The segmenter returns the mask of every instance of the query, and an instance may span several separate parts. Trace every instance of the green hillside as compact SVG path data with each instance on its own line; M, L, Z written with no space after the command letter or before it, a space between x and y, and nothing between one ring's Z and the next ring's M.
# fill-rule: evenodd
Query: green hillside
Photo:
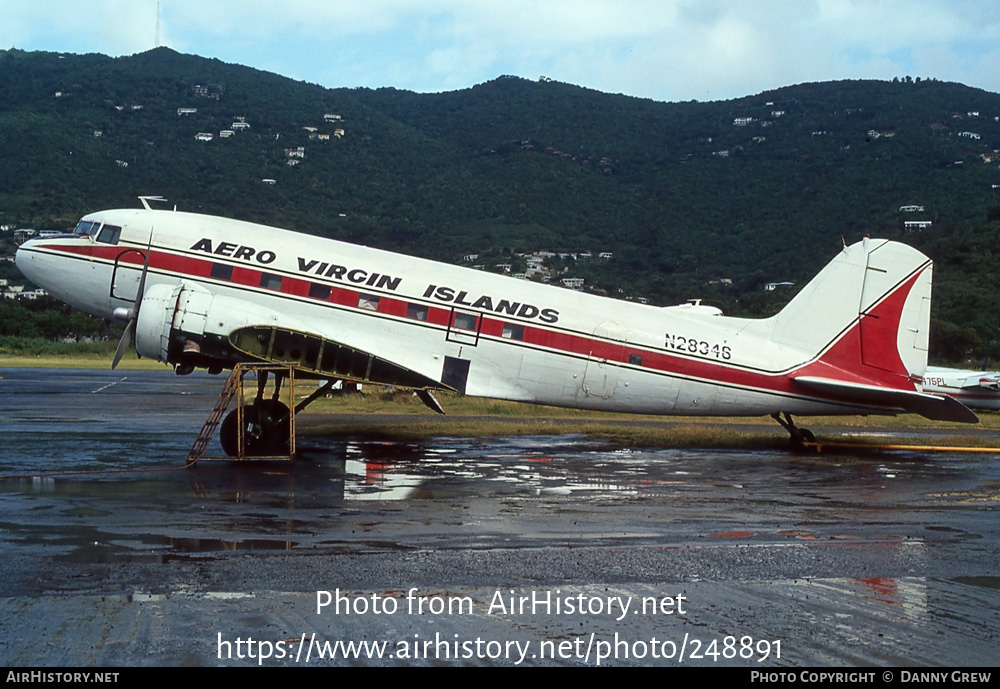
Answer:
M703 296L734 314L764 314L791 296L760 291L764 282L805 282L847 242L867 234L902 239L920 247L937 262L932 358L944 361L1000 357L994 254L998 255L998 160L986 155L1000 148L1000 95L935 80L853 81L803 84L727 102L662 103L593 91L562 83L505 77L449 94L420 94L392 89L329 89L162 48L126 58L3 51L0 62L0 224L40 229L65 229L86 211L134 205L139 194L161 194L184 210L217 213L458 263L469 252L496 258L531 250L614 252L614 260L565 260L566 276L584 277L589 289L666 304ZM906 233L904 221L931 221L929 229Z

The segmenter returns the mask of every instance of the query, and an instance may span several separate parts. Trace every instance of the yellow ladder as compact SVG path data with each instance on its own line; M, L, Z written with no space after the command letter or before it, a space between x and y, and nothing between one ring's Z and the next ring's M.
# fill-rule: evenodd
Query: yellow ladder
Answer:
M230 374L215 406L205 422L199 434L196 438L187 456L186 466L190 467L201 459L222 417L238 389L242 374L238 364Z

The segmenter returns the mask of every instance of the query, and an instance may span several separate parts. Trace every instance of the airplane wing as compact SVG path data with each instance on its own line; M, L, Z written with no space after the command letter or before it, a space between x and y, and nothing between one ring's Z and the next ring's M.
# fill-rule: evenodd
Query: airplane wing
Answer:
M978 377L974 376L966 379L962 386L963 388L974 387L982 388L992 390L996 390L1000 389L1000 376L993 374L987 375L981 373Z
M228 336L229 343L237 350L254 360L281 363L294 363L301 372L356 381L398 386L417 389L436 388L449 388L445 384L390 360L315 333L297 331L272 325L252 325L232 331Z
M183 282L175 286L155 285L146 290L136 323L136 347L141 356L211 368L226 363L253 361L296 364L301 371L319 376L421 389L453 389L449 385L425 372L420 372L383 356L378 356L342 338L331 337L289 316L244 300L217 294L194 283ZM198 333L199 341L180 341L170 335L176 332Z

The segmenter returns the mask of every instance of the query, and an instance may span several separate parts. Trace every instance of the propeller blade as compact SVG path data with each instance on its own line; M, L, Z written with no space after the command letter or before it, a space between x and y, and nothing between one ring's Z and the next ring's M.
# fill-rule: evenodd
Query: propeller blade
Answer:
M150 254L150 247L147 247L143 268L137 288L135 303L134 315L133 318L137 318L141 302L144 296L144 289L149 266Z
M136 325L136 319L134 316L128 322L116 349L111 368L115 369L120 362L131 342L133 333Z

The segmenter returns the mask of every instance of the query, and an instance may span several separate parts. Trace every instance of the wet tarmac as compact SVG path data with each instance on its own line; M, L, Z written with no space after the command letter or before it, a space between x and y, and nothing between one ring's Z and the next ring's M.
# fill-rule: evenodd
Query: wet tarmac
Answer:
M0 662L7 666L158 665L734 665L757 668L823 665L995 665L1000 615L1000 545L997 516L1000 499L1000 458L989 455L885 454L800 456L778 451L628 449L574 435L472 439L441 438L419 443L312 437L299 439L305 456L291 465L214 463L183 470L183 460L223 382L217 377L151 372L0 369L0 596Z

